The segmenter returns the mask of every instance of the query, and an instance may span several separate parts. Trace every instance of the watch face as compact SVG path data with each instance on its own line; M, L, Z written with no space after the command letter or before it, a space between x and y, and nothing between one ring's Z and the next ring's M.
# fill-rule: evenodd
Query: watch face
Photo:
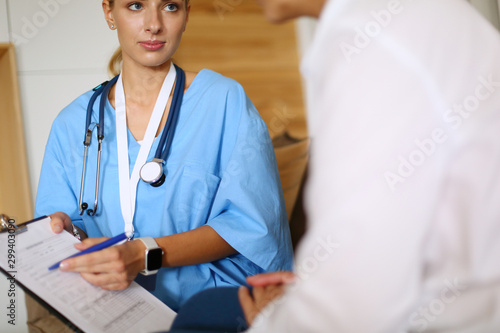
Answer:
M147 258L147 269L148 271L152 271L160 269L162 266L162 251L161 247L156 249L152 249L148 251Z

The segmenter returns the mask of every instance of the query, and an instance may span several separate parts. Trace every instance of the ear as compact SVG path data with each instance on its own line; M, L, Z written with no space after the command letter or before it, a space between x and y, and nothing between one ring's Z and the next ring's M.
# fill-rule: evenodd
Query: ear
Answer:
M191 6L191 2L189 0L185 0L188 1L187 7L187 11L184 25L183 32L186 30L187 23L188 23L190 14Z
M110 29L113 29L112 26L116 27L116 25L114 21L111 5L110 6L109 0L103 0L102 2L102 6L105 19Z

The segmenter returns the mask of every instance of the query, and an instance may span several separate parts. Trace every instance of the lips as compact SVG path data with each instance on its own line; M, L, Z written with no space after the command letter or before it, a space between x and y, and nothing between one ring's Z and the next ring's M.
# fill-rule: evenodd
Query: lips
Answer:
M161 48L165 45L165 42L160 41L156 40L148 40L150 41L145 41L139 42L139 44L148 50L157 50Z

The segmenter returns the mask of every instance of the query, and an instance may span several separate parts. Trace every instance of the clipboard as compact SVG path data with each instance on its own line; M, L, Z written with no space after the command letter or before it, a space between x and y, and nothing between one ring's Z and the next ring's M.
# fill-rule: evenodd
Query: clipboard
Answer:
M29 288L22 283L17 280L15 276L12 275L13 272L7 270L0 266L0 272L4 274L6 278L10 280L14 280L16 285L20 287L24 292L35 300L39 304L53 315L63 322L66 326L75 332L80 333L85 333L80 328L75 325L58 311L45 301ZM40 221L48 217L47 216L43 216L16 224L13 219L10 219L6 214L0 214L0 234L10 231L16 235L28 230L28 225L35 222Z
M75 332L80 333L86 333L80 329L53 307L47 303L34 292L16 279L7 271L0 266L0 271L4 274L6 278L12 278L15 280L15 284L21 288L24 292L35 300L39 304L53 315L63 322L66 326Z
M169 329L176 315L174 311L134 281L127 289L119 291L108 291L92 285L83 279L79 273L65 272L57 270L49 271L48 267L55 262L77 252L73 245L79 241L68 232L55 234L50 227L50 218L42 217L18 224L16 228L12 226L13 222L9 222L8 217L4 215L0 223L5 224L1 229L7 229L0 233L0 270L8 277L14 279L17 285L70 328L77 332L101 332L112 333L165 331ZM15 239L15 263L11 262L11 258L7 253L9 248L10 239Z
M9 230L13 230L14 233L17 234L27 231L27 226L32 223L45 219L48 216L43 216L30 220L18 223L14 223L14 220L9 218L8 216L4 214L0 214L0 234L2 233L9 232Z

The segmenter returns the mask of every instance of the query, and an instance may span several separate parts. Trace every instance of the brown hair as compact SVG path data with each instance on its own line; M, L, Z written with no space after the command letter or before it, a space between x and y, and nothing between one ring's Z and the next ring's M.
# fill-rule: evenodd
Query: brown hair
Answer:
M121 71L121 67L123 59L121 47L118 47L117 49L112 56L108 64L108 70L109 74L113 77L118 75ZM114 5L114 0L108 0L111 8L112 9ZM186 10L188 5L190 1L190 0L185 0Z

